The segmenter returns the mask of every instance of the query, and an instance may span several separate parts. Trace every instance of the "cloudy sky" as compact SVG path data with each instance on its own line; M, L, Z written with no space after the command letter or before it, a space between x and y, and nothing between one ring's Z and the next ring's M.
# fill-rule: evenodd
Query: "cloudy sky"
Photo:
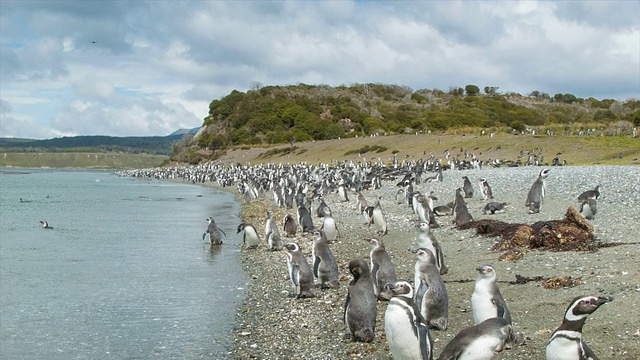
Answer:
M417 89L448 89L456 85L498 86L498 91L528 94L534 90L551 94L570 93L580 97L623 99L640 98L640 1L488 1L227 1L58 1L0 0L0 136L38 138L78 135L143 136L168 134L177 129L201 126L211 100L222 98L234 89L245 92L257 83L264 85L323 84L332 86L371 83L395 84Z

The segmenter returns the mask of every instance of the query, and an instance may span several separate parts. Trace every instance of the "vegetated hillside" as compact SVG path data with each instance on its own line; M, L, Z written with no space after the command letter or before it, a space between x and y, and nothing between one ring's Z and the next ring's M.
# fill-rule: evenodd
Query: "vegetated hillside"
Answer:
M183 141L174 146L173 160L193 163L216 158L232 145L263 145L287 143L293 144L297 141L324 140L351 137L413 133L465 133L496 132L521 133L530 132L564 134L593 133L608 135L630 134L634 126L640 126L640 99L632 99L622 102L609 99L580 99L571 94L549 95L536 90L525 96L514 93L499 94L496 87L485 87L483 92L475 85L453 88L446 92L439 90L414 90L396 85L362 84L335 87L300 84L293 86L257 86L245 93L233 90L229 95L210 103L209 114L204 120L203 128L191 142Z

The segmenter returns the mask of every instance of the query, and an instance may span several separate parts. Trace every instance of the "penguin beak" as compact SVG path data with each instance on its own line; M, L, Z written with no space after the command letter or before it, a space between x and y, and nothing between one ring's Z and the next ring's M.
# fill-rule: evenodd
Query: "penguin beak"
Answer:
M417 249L415 249L407 248L407 251L413 253L413 254L417 253Z
M606 303L613 301L613 298L611 297L606 296L604 297L598 297L596 301L596 305L599 306Z

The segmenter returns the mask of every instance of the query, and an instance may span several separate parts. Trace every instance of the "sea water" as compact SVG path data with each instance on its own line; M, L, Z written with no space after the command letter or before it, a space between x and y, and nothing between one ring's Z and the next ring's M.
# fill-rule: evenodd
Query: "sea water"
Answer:
M77 171L0 169L0 359L179 359L224 358L230 349L236 310L245 298L247 281L240 266L239 236L235 234L240 206L231 194L213 189L180 183L121 178L108 171ZM227 235L222 246L211 247L202 237L211 215ZM53 229L44 229L39 220L46 220Z

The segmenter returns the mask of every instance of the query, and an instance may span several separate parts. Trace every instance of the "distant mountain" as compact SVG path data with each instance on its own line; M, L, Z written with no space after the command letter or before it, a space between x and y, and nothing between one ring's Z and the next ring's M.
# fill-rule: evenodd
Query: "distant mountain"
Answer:
M161 155L172 155L173 144L187 135L193 135L199 128L194 129L180 129L167 136L129 137L95 136L83 136L63 137L41 140L32 139L0 138L0 151L9 152L112 152L143 153Z

